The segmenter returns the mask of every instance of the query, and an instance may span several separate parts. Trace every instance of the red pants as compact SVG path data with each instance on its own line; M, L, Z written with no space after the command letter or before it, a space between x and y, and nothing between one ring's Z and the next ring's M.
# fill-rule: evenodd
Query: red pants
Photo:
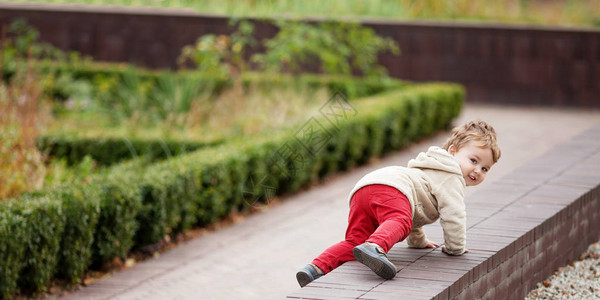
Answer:
M353 248L367 241L375 243L383 248L387 254L393 245L405 239L409 234L413 225L411 207L408 198L395 188L385 185L368 185L358 190L353 196L350 203L349 222L344 240L328 248L311 262L327 273L336 268L345 262L355 259L353 255Z

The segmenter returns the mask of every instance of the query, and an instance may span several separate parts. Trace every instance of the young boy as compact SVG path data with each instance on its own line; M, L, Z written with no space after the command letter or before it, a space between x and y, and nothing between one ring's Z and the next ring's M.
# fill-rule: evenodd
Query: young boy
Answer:
M469 250L465 249L466 231L466 214L464 200L464 190L466 186L475 186L483 181L487 173L500 157L501 153L496 141L496 134L492 126L483 121L478 120L469 122L452 130L450 137L442 147L430 147L426 153L420 153L417 158L409 161L407 168L396 166L387 167L369 173L360 180L350 193L350 203L349 222L346 233L345 240L330 247L295 275L301 287L331 271L347 261L355 259L364 264L384 279L391 279L396 275L397 269L387 258L386 254L394 244L407 238L408 247L421 248L437 248L438 244L427 239L421 226L433 223L439 218L444 234L445 245L441 250L448 255L461 255Z

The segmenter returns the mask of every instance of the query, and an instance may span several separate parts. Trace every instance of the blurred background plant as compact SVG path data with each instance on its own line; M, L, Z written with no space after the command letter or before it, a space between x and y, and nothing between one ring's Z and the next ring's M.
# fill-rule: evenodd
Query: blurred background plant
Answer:
M92 87L91 82L74 78L70 72L59 72L57 66L67 64L71 66L88 62L88 58L82 58L76 53L66 53L51 45L38 42L39 33L24 20L18 20L2 28L2 43L0 54L0 172L0 199L18 196L23 193L35 191L59 181L71 181L94 168L93 162L84 161L73 169L66 168L64 162L50 160L36 145L37 140L53 122L57 113L63 110L78 111L88 109L91 103Z
M231 35L220 35L208 34L200 37L194 45L184 47L178 60L178 64L184 69L191 62L200 73L223 79L238 78L243 73L247 71L246 54L248 47L256 46L256 42L253 37L254 27L251 23L245 20L232 19L229 25L236 29Z
M65 158L55 159L47 163L46 168L47 172L43 182L43 187L49 187L58 186L65 183L72 184L85 184L90 179L92 174L99 169L91 156L87 155L80 161L74 165L69 165Z
M332 75L360 75L370 77L383 77L387 75L385 69L377 63L377 57L380 52L389 51L395 55L400 55L400 50L398 46L392 39L378 36L373 30L358 23L346 23L331 21L312 24L298 21L279 20L274 22L280 30L273 38L263 41L266 51L262 53L255 54L252 59L264 71L270 71L281 72L290 71L296 75L311 66L318 66L317 72Z
M76 52L65 52L47 43L39 42L39 32L23 19L19 19L8 25L4 39L1 68L4 82L8 83L15 75L28 73L35 77L44 98L52 99L55 111L60 111L60 107L64 106L71 110L81 110L87 108L91 105L92 89L92 84L88 81L75 78L72 72L66 71L70 67L75 67L91 62L91 58L82 56Z
M47 103L43 95L42 78L33 71L33 60L27 59L27 63L17 67L10 78L3 76L0 81L0 175L0 199L17 196L24 192L34 190L41 187L45 174L44 155L36 148L36 140L40 134L42 128L49 120L50 114ZM31 57L34 49L30 46L35 36L30 32L20 35L11 46L6 37L7 27L2 26L2 46L0 52L0 56L2 60L6 59L5 52L14 57L26 54ZM8 29L12 31L20 27L16 26ZM0 64L1 69L3 65L3 60Z

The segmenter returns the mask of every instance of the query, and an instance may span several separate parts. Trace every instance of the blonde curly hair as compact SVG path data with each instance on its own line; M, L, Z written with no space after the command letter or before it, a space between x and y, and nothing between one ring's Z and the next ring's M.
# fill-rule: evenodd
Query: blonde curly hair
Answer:
M454 145L458 150L469 142L474 141L481 146L491 149L494 163L495 163L501 158L501 151L497 143L496 132L492 126L484 121L480 120L472 120L451 130L451 135L444 144L442 148L448 151L450 146Z

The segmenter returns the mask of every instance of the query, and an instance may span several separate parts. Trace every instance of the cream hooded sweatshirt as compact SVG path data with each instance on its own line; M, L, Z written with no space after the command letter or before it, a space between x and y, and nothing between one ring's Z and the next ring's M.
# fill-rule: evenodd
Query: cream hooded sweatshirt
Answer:
M392 186L404 194L410 202L412 210L413 228L407 239L409 247L424 248L429 242L422 229L424 225L433 223L439 218L444 234L446 253L453 255L461 255L465 252L466 230L466 214L464 200L464 192L466 185L458 161L444 149L437 147L430 147L426 153L422 152L416 158L409 161L408 167L392 166L379 169L368 174L359 180L351 192L349 198L351 199L355 192L362 187L374 184L380 184Z

